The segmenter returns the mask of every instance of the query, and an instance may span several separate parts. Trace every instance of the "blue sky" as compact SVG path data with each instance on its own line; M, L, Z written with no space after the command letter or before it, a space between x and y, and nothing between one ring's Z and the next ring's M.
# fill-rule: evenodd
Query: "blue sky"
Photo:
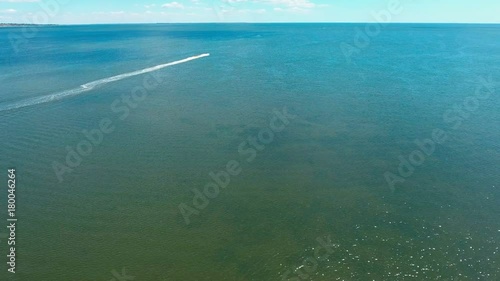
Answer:
M500 0L329 0L177 0L173 1L165 0L10 0L0 0L0 22L23 22L75 24L82 23L131 23L154 22L373 22L377 20L374 14L390 13L392 22L467 22L500 23Z

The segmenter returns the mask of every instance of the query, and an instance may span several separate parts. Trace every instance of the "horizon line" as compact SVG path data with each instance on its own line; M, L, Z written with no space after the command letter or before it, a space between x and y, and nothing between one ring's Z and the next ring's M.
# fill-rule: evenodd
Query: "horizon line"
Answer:
M150 25L159 24L375 24L380 22L370 22L342 21L337 21L339 22L331 21L300 21L294 22L290 21L276 22L243 22L245 21L237 22L224 22L217 21L213 22L124 22L96 23L56 23L38 24L30 23L8 22L0 22L0 25L25 25L48 26L55 26L53 25L61 26L84 25L145 25L152 24ZM388 23L381 23L386 25L395 24L449 24L492 25L500 25L500 22L392 22Z

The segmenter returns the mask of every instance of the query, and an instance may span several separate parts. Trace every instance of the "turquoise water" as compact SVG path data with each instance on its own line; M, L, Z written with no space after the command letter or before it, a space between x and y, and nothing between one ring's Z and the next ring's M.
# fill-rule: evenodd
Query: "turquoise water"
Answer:
M500 280L500 180L499 113L500 103L496 82L481 90L481 98L476 98L480 77L500 82L500 25L426 25L396 24L387 26L347 61L340 46L344 43L354 46L356 31L365 27L361 24L196 24L192 25L147 25L59 26L39 28L34 36L15 53L9 42L9 34L19 34L20 28L0 28L0 170L6 183L7 168L17 168L18 255L16 275L7 274L5 238L1 243L0 280L111 280L124 270L136 280L280 280L287 271L299 280ZM237 161L242 169L220 193L186 223L178 207L183 203L193 208L193 189L201 190L211 181L210 172L225 171L228 161ZM4 111L11 105L70 90L90 82L204 54L210 56L114 82L62 99ZM285 109L295 117L249 162L250 153L239 153L240 145L269 128L276 111ZM399 175L400 156L407 159L419 148L414 141L432 138L436 128L446 132L447 139L429 154L408 178ZM102 120L108 121L102 140L69 171L56 175L53 164L67 165L67 153L87 138L82 131L100 129ZM302 266L320 245L317 239L328 237L333 245L326 260L317 261L317 266ZM139 101L124 101L147 77L162 80ZM388 172L405 179L391 188L383 175ZM0 213L5 225L7 192L3 188Z

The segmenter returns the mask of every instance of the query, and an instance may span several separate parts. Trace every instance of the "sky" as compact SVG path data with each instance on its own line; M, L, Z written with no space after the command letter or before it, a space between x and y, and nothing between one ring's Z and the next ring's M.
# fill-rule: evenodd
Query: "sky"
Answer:
M500 23L500 0L178 0L172 1L164 0L30 0L0 0L0 22L9 23L43 23L66 24L123 23L156 23L185 22L374 22L390 19L390 22L422 22L445 23Z

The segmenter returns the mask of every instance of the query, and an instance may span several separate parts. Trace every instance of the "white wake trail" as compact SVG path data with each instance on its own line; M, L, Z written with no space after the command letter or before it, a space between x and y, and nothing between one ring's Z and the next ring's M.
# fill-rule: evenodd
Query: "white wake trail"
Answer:
M172 62L136 71L115 76L98 80L81 85L76 88L67 90L44 96L27 99L11 103L0 104L0 112L5 111L22 108L23 107L31 106L49 102L76 95L86 92L90 91L99 86L109 83L114 82L135 76L156 71L171 66L184 63L201 58L211 56L207 53Z

